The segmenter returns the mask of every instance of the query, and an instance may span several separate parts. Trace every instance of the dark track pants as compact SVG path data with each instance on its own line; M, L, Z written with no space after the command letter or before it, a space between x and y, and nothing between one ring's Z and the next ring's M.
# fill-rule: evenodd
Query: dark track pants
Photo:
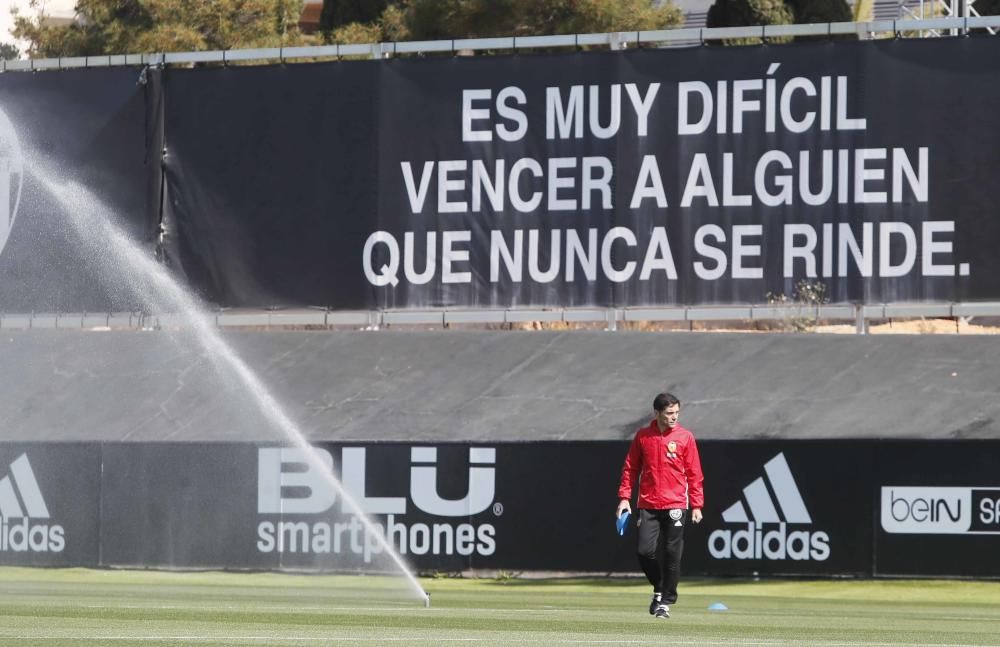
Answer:
M640 565L655 592L660 592L664 603L671 604L676 603L681 561L683 549L683 536L687 518L687 510L654 510L640 509L638 521L638 539L637 552Z

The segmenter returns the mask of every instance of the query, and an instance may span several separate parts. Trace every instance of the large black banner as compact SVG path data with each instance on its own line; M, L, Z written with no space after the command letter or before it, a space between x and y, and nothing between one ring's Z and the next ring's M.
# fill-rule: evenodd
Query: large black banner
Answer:
M1000 235L991 185L1000 165L1000 132L993 126L1000 95L994 38L799 43L785 46L384 60L231 68L77 70L0 76L0 312L153 309L157 303L111 250L115 236L97 231L94 218L116 221L149 257L158 253L198 294L221 306L315 305L336 308L579 306L762 303L772 295L792 296L800 281L822 286L832 302L967 301L1000 299L1000 260L993 252Z
M138 68L0 74L0 313L125 311L139 309L143 304L128 280L133 271L109 261L109 247L114 244L94 223L95 219L114 223L153 255L159 224L161 138L159 124L159 95L157 78Z
M164 224L173 263L197 291L215 303L232 306L309 305L359 308L374 304L375 290L364 281L359 258L373 223L380 183L377 174L377 114L379 67L376 61L340 64L214 69L172 70L165 71L165 130L167 141Z
M314 304L337 308L543 306L761 303L771 294L792 295L799 280L824 285L832 302L958 301L998 299L996 242L1000 236L991 181L1000 165L1000 133L993 126L999 95L996 39L971 38L794 44L781 46L379 61L227 70L166 70L167 228L177 235L174 256L198 290L223 305Z

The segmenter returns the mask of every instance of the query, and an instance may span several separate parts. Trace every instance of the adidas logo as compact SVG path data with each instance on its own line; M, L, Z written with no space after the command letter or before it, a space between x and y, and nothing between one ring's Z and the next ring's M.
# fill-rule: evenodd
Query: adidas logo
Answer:
M49 513L26 454L23 454L10 465L10 476L6 476L0 479L0 517L7 519L16 517L49 518ZM25 515L15 493L15 484L20 492L24 503Z
M757 478L743 489L743 498L749 508L749 515L742 499L723 511L722 518L728 524L747 524L742 530L715 530L709 537L709 552L716 559L816 560L823 561L830 557L829 536L825 531L795 530L789 532L789 525L812 525L812 520L782 452L764 464L765 476Z
M49 512L26 454L23 454L10 464L10 474L0 479L0 552L60 552L65 548L64 529L61 525L31 524L32 519L50 519Z

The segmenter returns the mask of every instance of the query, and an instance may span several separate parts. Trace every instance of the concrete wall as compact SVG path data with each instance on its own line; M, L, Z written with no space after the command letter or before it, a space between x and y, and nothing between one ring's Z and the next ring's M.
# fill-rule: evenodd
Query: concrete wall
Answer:
M685 403L681 421L703 439L776 438L992 438L1000 436L1000 345L993 337L879 336L590 332L231 332L224 335L312 440L439 441L622 440L648 419L654 394L666 389ZM279 437L253 397L225 370L220 371L193 340L163 332L93 332L52 330L0 332L0 440L271 441Z

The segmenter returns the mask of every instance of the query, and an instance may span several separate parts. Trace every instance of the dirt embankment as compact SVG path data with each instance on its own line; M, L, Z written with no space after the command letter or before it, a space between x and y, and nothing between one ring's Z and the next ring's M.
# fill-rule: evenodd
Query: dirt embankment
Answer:
M676 331L769 333L784 332L804 334L813 333L838 334L857 334L855 323L837 322L819 322L815 324L800 320L774 321L730 321L691 321L658 322L652 321L628 322L618 322L618 329L653 332ZM1000 325L986 325L974 323L961 318L949 319L926 319L880 320L870 321L867 332L871 334L1000 335ZM510 325L511 330L550 330L603 329L607 325L602 323L525 322ZM488 328L498 326L484 326Z

